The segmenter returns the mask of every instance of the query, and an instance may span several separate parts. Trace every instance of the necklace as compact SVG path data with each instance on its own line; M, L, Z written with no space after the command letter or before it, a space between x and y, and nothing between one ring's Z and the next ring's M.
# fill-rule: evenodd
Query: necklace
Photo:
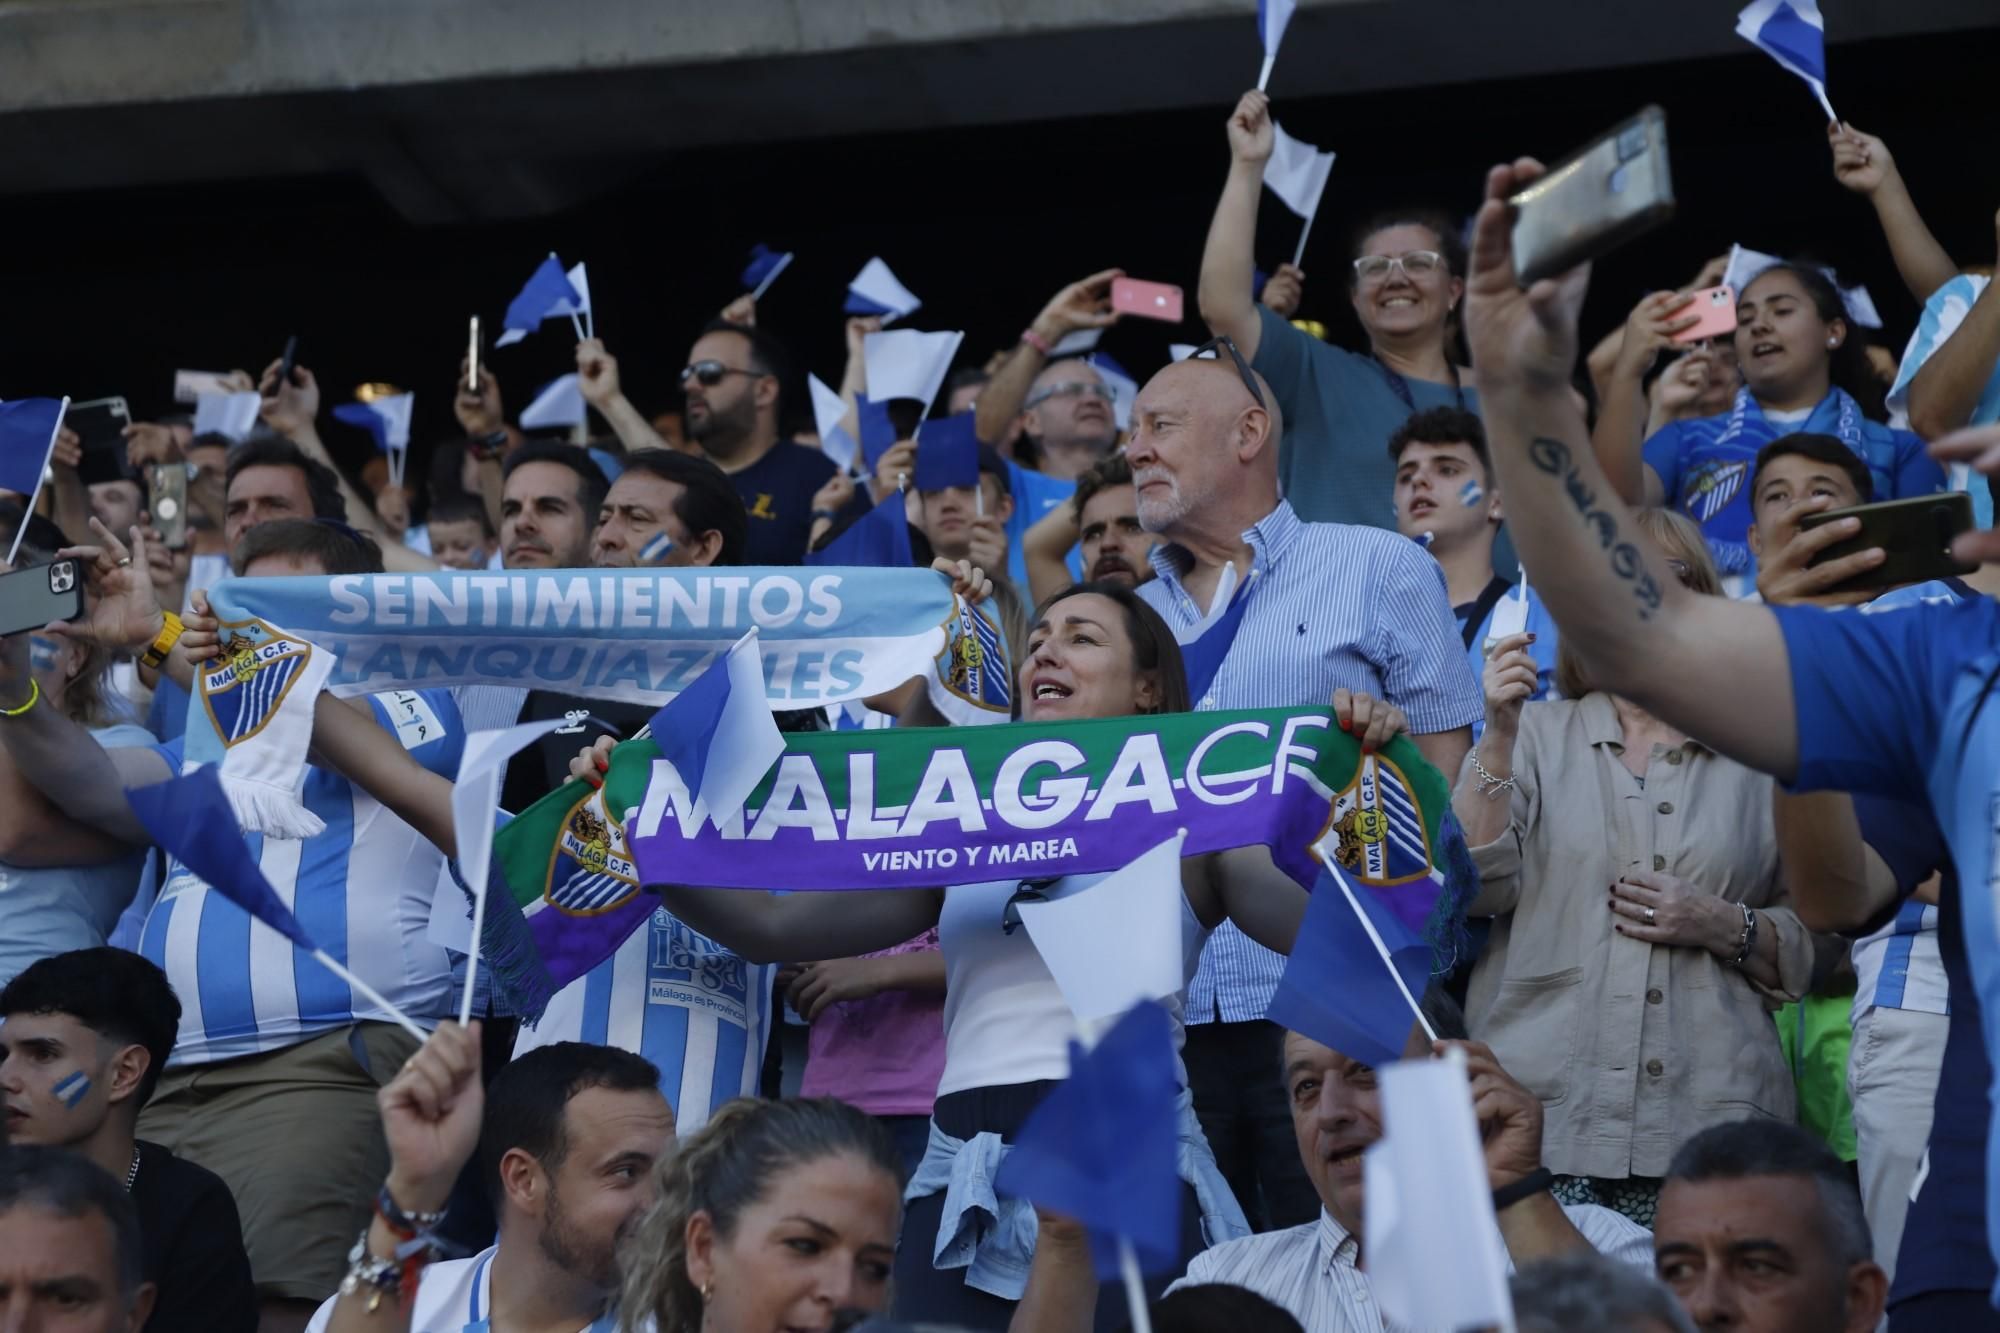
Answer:
M129 1194L133 1187L140 1167L141 1156L140 1147L135 1143L125 1183L125 1187Z

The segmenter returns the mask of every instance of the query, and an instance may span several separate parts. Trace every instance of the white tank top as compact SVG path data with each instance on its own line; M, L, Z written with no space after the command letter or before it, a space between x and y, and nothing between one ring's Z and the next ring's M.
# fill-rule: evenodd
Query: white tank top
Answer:
M944 1017L946 1056L938 1094L1046 1080L1062 1080L1069 1075L1069 1042L1086 1039L1086 1029L1072 1012L1024 926L1006 934L1001 927L1006 903L1021 884L1020 879L946 887L940 918L940 948L948 970ZM1199 922L1183 893L1174 895L1180 911L1184 982L1180 990L1162 1001L1173 1018L1176 1061L1183 1042L1182 1016L1187 983L1193 976L1209 931ZM1061 878L1043 891L1051 900L1086 891L1106 876L1094 874ZM1117 940L1106 940L1105 949L1117 948Z

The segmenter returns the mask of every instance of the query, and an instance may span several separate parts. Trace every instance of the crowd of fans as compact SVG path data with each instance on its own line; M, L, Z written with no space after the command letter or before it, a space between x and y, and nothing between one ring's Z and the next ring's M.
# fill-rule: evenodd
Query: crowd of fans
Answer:
M1998 483L1996 436L1953 432L2000 422L2000 295L1932 240L1880 140L1833 126L1832 171L1873 205L1923 319L1904 357L1873 366L1836 283L1807 259L1764 268L1738 290L1735 334L1677 342L1722 266L1647 298L1587 356L1575 337L1581 274L1518 291L1505 250L1505 194L1537 168L1498 168L1476 220L1415 204L1359 226L1343 277L1367 346L1337 348L1290 320L1321 288L1288 264L1256 293L1252 241L1275 124L1256 91L1226 121L1231 164L1201 257L1198 307L1213 341L1146 378L1131 402L1063 340L1114 324L1110 269L1058 289L1008 347L949 378L934 415L971 414L980 443L977 485L917 487L919 402L890 401L891 439L859 476L788 424L796 368L747 295L694 335L684 368L623 366L600 339L576 343L578 387L604 431L523 432L491 367L458 366L455 438L407 485L380 459L349 476L321 440L322 388L305 365L232 377L262 396L261 422L240 440L170 418L130 426L117 480L82 480L78 439L61 436L37 512L0 504L23 565L74 552L90 572L83 617L4 640L0 687L0 1307L14 1328L822 1331L872 1316L983 1330L1121 1328L1125 1295L1098 1280L1081 1226L990 1190L1014 1134L1065 1073L1079 1023L1026 931L997 930L1021 884L776 895L658 883L651 920L530 1028L485 989L472 1025L451 1021L465 958L431 937L432 899L452 890L450 810L405 768L451 778L467 732L565 718L507 768L504 810L595 775L652 710L501 684L416 692L436 730L382 759L369 740L396 723L383 696L321 713L304 798L325 832L251 845L286 904L357 974L433 1034L425 1042L155 848L122 793L179 773L193 670L221 644L204 592L226 576L799 564L885 501L902 504L913 561L998 604L1023 722L1260 707L1324 707L1373 744L1403 732L1444 775L1479 877L1467 954L1433 979L1407 1058L1463 1051L1521 1328L1871 1330L1998 1328L1987 1212L1988 1067L1949 808L2000 771L1964 709L1904 724L1897 699L1993 656L1995 571L1863 594L1847 586L1880 552L1813 560L1854 526L1801 524L1826 509ZM1363 1152L1384 1133L1374 1068L1265 1016L1306 897L1261 847L1187 858L1179 897L1182 1261L1150 1290L1158 1329L1381 1329L1363 1247ZM785 721L792 730L932 724L918 688ZM153 530L150 488L164 467L187 470L186 540ZM881 317L852 316L839 388L852 426L868 389L862 342ZM678 376L681 409L649 420L622 385ZM690 967L728 979L697 1006L677 997Z

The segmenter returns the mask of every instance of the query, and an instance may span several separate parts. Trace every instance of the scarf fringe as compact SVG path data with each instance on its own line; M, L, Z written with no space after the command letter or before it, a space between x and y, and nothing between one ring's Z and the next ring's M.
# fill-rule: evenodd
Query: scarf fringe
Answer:
M295 793L269 783L230 774L224 766L218 773L220 784L243 831L284 840L300 840L317 836L325 831L324 821L305 807Z

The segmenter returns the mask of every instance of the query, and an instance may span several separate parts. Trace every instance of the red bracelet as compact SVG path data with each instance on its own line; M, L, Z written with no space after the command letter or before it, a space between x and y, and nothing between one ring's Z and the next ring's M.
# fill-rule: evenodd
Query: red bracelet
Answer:
M1053 348L1051 344L1031 327L1022 331L1020 341L1034 348L1046 357L1053 355Z

